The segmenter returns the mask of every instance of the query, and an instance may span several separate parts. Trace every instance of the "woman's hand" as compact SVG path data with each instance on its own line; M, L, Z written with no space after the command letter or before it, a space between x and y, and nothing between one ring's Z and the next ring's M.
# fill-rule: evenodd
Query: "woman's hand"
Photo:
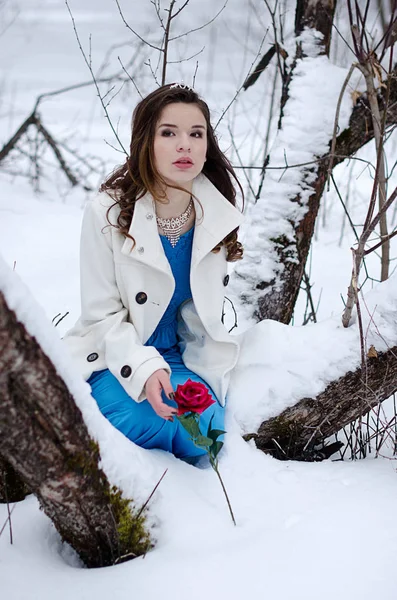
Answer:
M173 391L169 375L163 368L154 372L147 380L145 384L145 390L148 401L157 415L166 420L173 421L173 415L177 414L177 409L166 404L162 399L162 389L168 397L172 397Z

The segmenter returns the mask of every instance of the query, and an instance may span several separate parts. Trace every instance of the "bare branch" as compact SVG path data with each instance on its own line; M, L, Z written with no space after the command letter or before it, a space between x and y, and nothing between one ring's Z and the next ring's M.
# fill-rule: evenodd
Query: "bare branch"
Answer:
M181 6L177 12L173 14L171 18L173 19L177 17L184 9L188 4L189 4L190 0L186 0L184 4Z
M115 0L117 6L121 17L123 22L128 29L142 42L146 45L160 52L163 52L163 49L156 46L152 44L140 36L128 23L125 18L118 0ZM65 0L65 1L67 5L67 0ZM69 11L70 13L70 10L68 6Z
M259 49L252 63L251 64L247 74L242 85L238 88L234 96L222 113L215 126L213 131L215 131L226 114L235 101L242 89L243 89L244 83L247 79L259 56L262 50L263 45L268 33L268 29L264 35L260 44Z
M99 98L105 113L105 116L118 143L119 143L120 147L125 155L128 156L128 154L123 145L115 129L111 120L106 106L103 101L99 88L98 83L95 77L92 67L91 63L91 59L87 59L84 49L82 47L75 23L74 18L68 3L68 0L65 0L66 5L72 21L73 27L75 34L79 47L90 73L97 91L97 94ZM118 4L118 0L115 0L117 4Z
M191 60L199 55L204 51L205 47L204 45L199 51L192 55L186 58L181 59L174 61L168 61L168 64L179 64L183 62L187 62Z
M59 163L62 170L70 182L72 186L76 186L79 182L69 168L60 151L57 144L54 139L48 131L43 125L38 117L36 117L35 123L38 131L41 133L53 151ZM91 189L84 186L82 186L86 189Z
M353 63L350 68L348 74L345 79L341 89L337 104L332 140L331 149L331 155L328 168L327 179L327 187L329 191L329 182L331 174L333 167L333 156L335 151L337 134L339 119L340 110L342 101L346 88L355 68L357 67L357 63Z
M169 40L172 17L172 11L175 4L176 0L171 0L170 5L168 11L168 16L164 32L163 56L163 63L162 74L161 85L164 85L166 80L166 74L168 54L168 49L170 38Z
M126 74L127 76L134 86L141 99L143 99L143 97L134 79L127 71L122 63L122 62L119 56L118 55L118 60L123 70Z
M201 30L205 28L215 21L218 17L223 11L226 7L229 1L230 0L226 0L223 6L222 7L211 20L201 26L198 27L190 30L184 33L171 38L169 38L169 42L179 39L197 31Z

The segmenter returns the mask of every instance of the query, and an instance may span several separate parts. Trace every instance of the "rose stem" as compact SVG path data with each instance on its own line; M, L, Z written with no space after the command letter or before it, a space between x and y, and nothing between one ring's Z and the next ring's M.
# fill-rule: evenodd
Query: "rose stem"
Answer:
M220 473L218 469L218 466L214 466L214 469L219 479L224 493L226 498L229 509L234 525L236 526L236 523L232 509L227 492L222 479Z

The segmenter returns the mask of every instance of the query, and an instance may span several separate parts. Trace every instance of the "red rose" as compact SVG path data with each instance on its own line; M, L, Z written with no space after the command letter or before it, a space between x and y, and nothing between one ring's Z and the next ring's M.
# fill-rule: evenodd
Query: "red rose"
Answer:
M215 403L208 389L204 384L189 379L182 385L178 385L174 395L174 399L178 406L178 415L182 415L188 412L195 412L201 414L210 406Z

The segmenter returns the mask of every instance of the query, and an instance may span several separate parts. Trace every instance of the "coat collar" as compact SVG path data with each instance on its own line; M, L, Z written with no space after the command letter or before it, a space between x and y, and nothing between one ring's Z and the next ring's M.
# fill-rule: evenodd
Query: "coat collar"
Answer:
M192 189L196 215L195 230L193 243L192 264L195 265L232 231L242 223L243 219L242 213L229 202L210 181L208 178L201 174L194 180Z
M207 254L227 235L242 223L243 219L242 213L230 203L204 175L200 174L193 182L192 189L196 215L192 254L192 266L197 265L202 259ZM147 193L136 203L133 216L129 230L129 234L135 241L135 247L128 237L123 244L121 252L141 262L166 272L171 273L168 261L164 253L156 222L155 204L151 195Z

